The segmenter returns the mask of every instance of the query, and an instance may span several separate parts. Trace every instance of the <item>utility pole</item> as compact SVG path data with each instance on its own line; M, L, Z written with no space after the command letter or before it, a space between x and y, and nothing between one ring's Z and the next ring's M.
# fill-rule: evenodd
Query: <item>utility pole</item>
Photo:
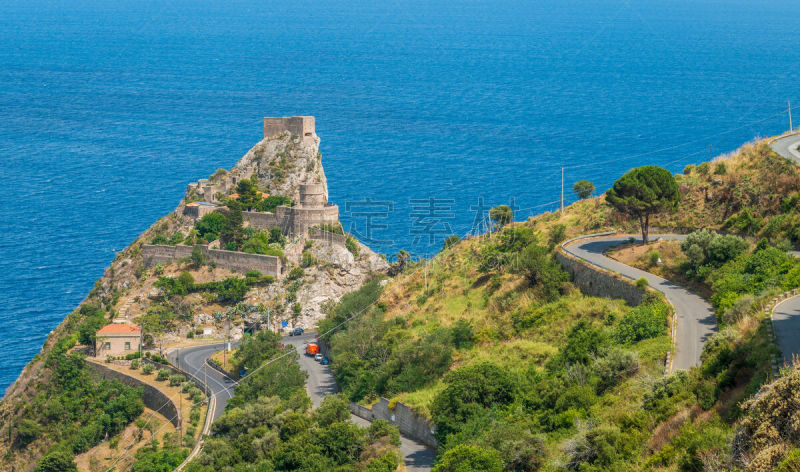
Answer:
M710 152L709 161L710 163L713 159L713 144L710 144Z
M792 118L791 111L791 103L789 99L788 104L788 108L789 122L790 126L789 127L789 131L792 132L793 130Z
M564 167L561 167L561 196L560 203L561 201L560 207L562 215L564 211Z

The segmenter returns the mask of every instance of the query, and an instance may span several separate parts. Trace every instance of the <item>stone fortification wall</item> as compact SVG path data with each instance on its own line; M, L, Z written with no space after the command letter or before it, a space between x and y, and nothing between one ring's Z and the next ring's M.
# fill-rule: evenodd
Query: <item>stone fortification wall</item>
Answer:
M207 258L219 267L244 273L251 270L258 270L261 274L279 278L282 271L282 265L279 257L213 249L209 249L205 246L197 245ZM175 246L159 245L142 245L142 252L145 265L152 266L159 263L167 264L180 259L190 257L195 246L179 245Z
M327 203L327 197L323 183L312 183L310 184L301 184L299 187L300 197L300 201L299 203L301 207L324 207Z
M397 426L400 432L404 435L421 442L426 445L433 448L437 448L437 442L434 436L434 428L427 420L414 413L410 407L400 402L395 402L393 410L388 400L381 397L378 403L374 404L371 408L354 403L350 403L350 410L354 415L369 421L373 421L377 419L383 419Z
M318 228L311 228L309 231L308 236L310 239L327 242L331 244L335 244L342 247L346 247L345 240L346 242L346 235L334 233L322 230Z
M315 136L315 118L312 116L295 116L291 117L264 117L264 138L270 138L281 134L288 131L289 133L306 138Z
M243 211L243 220L248 223L251 227L263 229L268 229L277 226L281 226L281 223L278 219L275 213L250 211Z
M295 235L304 233L313 226L324 224L333 224L338 222L338 217L339 213L337 205L329 204L323 207L313 208L292 207L291 210L287 228L291 234Z
M86 361L86 366L97 376L103 379L116 379L126 385L133 387L139 387L143 388L143 401L146 407L158 412L166 418L177 428L179 424L178 408L168 396L155 387L143 382L138 379L112 369L104 365Z

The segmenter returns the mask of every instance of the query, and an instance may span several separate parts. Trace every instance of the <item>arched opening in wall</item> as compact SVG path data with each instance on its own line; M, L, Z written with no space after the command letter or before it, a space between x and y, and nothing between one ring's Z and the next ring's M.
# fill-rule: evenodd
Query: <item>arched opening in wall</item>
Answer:
M312 135L312 133L311 132L307 132L303 135L307 137L313 136Z

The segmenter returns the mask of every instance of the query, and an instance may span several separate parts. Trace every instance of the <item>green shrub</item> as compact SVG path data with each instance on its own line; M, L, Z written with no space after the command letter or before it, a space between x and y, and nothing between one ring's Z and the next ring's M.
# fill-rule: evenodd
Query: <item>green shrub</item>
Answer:
M614 336L617 341L622 344L630 344L638 342L642 340L657 337L666 334L669 308L662 302L654 302L640 305L624 315L614 330Z
M566 239L566 225L562 224L556 224L551 228L548 239L550 247L552 248Z
M637 279L635 284L638 290L645 290L649 285L649 284L648 280L644 277L640 277L642 278Z
M725 163L723 162L719 162L716 167L714 173L717 175L726 175L727 173L727 167Z
M660 254L657 250L653 250L648 252L647 256L649 265L651 267L655 266L659 263L660 259Z
M697 166L697 170L699 174L704 175L708 175L710 166L708 162L703 162Z
M683 174L686 175L690 175L695 168L695 165L693 164L688 164L683 170Z
M497 452L492 449L478 447L464 444L460 444L446 451L441 457L433 469L433 472L469 472L473 471L490 472L499 472L503 471L503 465Z
M155 366L149 363L144 363L142 366L142 372L147 375L151 373L155 370Z
M202 216L195 225L195 229L200 237L209 242L217 239L225 224L225 217L223 213L219 212L213 212Z
M345 244L346 248L354 257L358 257L360 253L360 247L356 238L349 234L347 234L345 238Z
M579 199L585 199L591 196L595 190L595 186L591 181L585 180L579 180L574 183L573 188L574 192Z
M74 455L63 449L54 449L45 455L39 462L34 472L77 472L77 467L74 461Z
M157 373L156 380L160 381L164 381L169 379L171 372L170 370L166 369L159 369Z
M316 260L315 259L311 253L307 251L303 251L301 258L301 267L309 267L315 264Z
M445 239L443 245L443 249L448 249L456 245L460 242L461 242L461 238L457 235L456 234L452 234Z
M505 205L500 205L489 210L489 215L491 219L498 227L502 227L512 222L513 220L513 211L509 206Z
M172 386L177 386L182 384L186 379L184 375L180 374L174 374L169 376L169 385Z
M287 280L297 280L302 278L305 274L305 273L302 267L293 267L289 272L287 276Z
M130 368L135 370L139 368L140 366L140 360L138 359L133 359L130 364Z
M37 422L31 419L25 418L20 421L16 426L16 435L15 442L17 446L22 447L26 446L40 437L41 432L41 428Z
M431 408L431 413L434 421L437 426L436 435L442 445L450 435L457 432L473 417L478 414L484 409L499 407L512 403L515 397L516 385L513 379L507 371L491 363L481 363L474 365L461 367L446 374L443 379L444 389L435 396Z

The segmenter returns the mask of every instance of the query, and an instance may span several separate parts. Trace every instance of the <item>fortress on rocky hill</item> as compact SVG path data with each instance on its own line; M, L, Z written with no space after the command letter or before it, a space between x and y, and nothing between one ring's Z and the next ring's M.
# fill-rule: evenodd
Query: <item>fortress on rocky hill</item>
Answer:
M245 226L263 229L280 227L286 236L326 240L333 244L344 245L344 235L323 232L319 227L323 225L333 225L339 222L339 210L337 205L328 202L326 188L323 182L298 183L299 201L292 206L283 205L276 207L274 212L242 211ZM214 212L227 212L224 202L242 178L250 178L247 174L239 174L220 179L203 179L188 185L187 194L201 199L185 204L181 213L195 222L207 214ZM226 251L203 246L202 251L219 266L241 271L252 269L260 270L264 275L280 276L283 271L281 261L276 257ZM289 133L300 142L312 144L317 138L315 132L315 120L313 116L277 117L264 118L264 140ZM143 252L146 264L167 263L174 260L187 257L191 254L192 246L144 245Z

